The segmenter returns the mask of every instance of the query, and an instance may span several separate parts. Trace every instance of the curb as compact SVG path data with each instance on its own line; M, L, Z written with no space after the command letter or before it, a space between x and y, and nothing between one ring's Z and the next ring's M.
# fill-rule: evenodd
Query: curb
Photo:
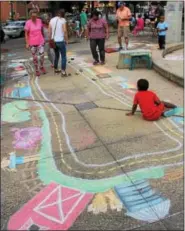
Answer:
M170 80L175 83L182 87L184 87L184 79L181 77L162 68L158 65L154 63L156 62L153 62L153 69L157 72L162 76L169 80Z
M184 79L183 77L171 72L166 69L163 68L163 66L156 63L154 58L152 56L153 68L154 70L162 76L171 81L182 87L184 87ZM178 43L180 44L171 45L163 51L162 56L161 54L161 58L163 58L168 54L172 52L177 50L182 49L184 48L184 44L182 43Z
M172 45L170 46L163 51L162 55L163 59L167 54L172 53L172 52L177 50L185 48L184 47L184 43L178 43L180 44Z

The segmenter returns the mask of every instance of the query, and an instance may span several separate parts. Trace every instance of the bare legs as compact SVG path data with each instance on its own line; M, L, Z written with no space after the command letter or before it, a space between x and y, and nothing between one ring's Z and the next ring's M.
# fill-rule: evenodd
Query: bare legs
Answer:
M128 40L127 36L125 39L126 49L128 49L129 38Z
M165 112L170 110L176 108L177 106L173 104L168 102L162 101L162 103L163 103L165 108L163 114L162 113L163 117Z

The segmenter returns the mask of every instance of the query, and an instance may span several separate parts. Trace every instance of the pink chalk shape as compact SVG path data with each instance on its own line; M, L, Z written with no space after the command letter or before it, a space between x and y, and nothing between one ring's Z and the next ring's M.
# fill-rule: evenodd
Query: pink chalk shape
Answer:
M31 225L35 224L40 227L43 227L43 230L68 230L75 221L80 214L85 208L92 198L94 194L82 192L81 191L62 186L55 183L51 183L46 187L34 197L18 211L11 217L8 223L8 230L28 230L31 226Z
M42 137L41 130L39 127L30 127L26 128L20 129L15 128L11 130L16 133L14 133L14 138L13 145L15 149L18 149L31 150L35 148L38 141L40 141Z
M72 196L76 195L74 196L79 195L81 194L78 190L69 188L61 188L62 192L61 190L63 200L68 199L71 197L74 197Z
M17 67L16 66L15 71L21 71L25 69L23 66L18 66L20 67Z

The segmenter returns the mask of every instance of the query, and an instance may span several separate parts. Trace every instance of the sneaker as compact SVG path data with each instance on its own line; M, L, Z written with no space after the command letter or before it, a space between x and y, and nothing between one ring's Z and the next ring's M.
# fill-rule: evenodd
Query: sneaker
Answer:
M94 60L93 65L98 65L99 63L99 61L95 61Z
M100 63L101 65L105 65L105 61L101 61Z
M36 73L35 73L38 78L40 76L40 72L37 70L36 69Z
M118 51L119 50L120 52L123 48L124 47L119 47Z
M44 67L41 67L40 70L42 73L42 74L46 74L46 71Z
M62 71L61 74L62 77L67 77L67 75L66 71Z

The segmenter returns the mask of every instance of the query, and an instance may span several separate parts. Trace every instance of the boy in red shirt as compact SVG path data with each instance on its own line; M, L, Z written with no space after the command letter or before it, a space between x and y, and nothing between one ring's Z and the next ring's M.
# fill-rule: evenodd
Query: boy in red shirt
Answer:
M138 92L136 94L134 98L134 104L133 102L132 112L125 114L129 116L134 115L135 112L137 108L137 106L138 104L140 108L144 119L149 121L153 121L157 120L162 116L171 116L164 113L169 110L172 109L177 108L177 106L173 104L167 102L161 101L160 100L157 96L156 94L151 91L148 91L149 86L149 82L145 79L139 79L137 83Z

